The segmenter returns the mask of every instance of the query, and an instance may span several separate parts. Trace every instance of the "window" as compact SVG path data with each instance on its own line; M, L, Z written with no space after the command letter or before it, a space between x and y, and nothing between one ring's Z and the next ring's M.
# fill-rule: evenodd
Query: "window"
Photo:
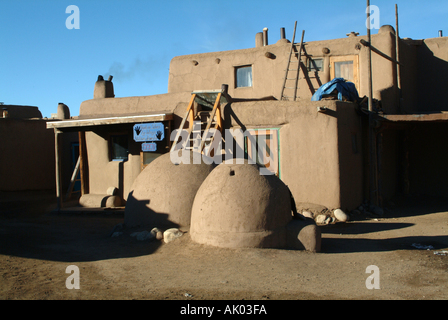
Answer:
M153 161L157 158L162 155L161 153L147 152L143 152L142 150L141 155L141 161L142 169L144 168Z
M128 160L128 135L111 135L110 138L110 155L111 161L123 161Z
M353 61L341 61L339 62L335 62L335 78L353 79Z
M243 66L241 67L237 67L235 68L236 88L243 87L252 87L252 66Z
M358 62L358 55L353 55L351 56L338 56L330 57L331 73L331 79L338 78L343 78L348 81L353 82L358 90L359 90Z
M323 71L324 60L322 59L310 59L312 58L308 59L308 70L309 72L314 71Z
M246 134L245 143L247 157L258 164L262 165L273 174L280 177L279 162L279 152L278 129L262 129L258 130L247 130Z

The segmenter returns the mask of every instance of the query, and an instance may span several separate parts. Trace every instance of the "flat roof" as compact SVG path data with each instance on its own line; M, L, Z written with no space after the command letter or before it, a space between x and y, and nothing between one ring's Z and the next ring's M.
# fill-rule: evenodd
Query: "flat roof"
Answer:
M407 114L403 115L399 114L383 115L379 115L379 118L393 122L437 122L448 121L448 112L443 112L438 113L411 114Z
M97 117L77 119L76 120L72 119L68 120L52 121L47 122L47 129L60 129L71 128L86 127L118 124L135 123L151 122L160 121L166 121L173 120L173 112L163 112L161 113L155 113L139 115L128 115L108 117Z

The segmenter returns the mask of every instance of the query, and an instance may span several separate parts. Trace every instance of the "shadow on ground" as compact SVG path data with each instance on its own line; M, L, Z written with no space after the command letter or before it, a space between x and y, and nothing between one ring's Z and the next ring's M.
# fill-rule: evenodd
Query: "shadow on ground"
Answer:
M419 250L412 244L419 244L423 246L432 246L433 250L448 249L448 236L411 236L407 237L402 237L383 239L350 238L337 238L335 237L322 239L322 253L345 253L368 252L380 252L402 250Z
M112 231L116 225L124 222L123 212L107 211L68 213L57 213L53 210L55 206L54 193L39 192L35 193L8 193L2 192L0 199L0 254L27 258L66 262L87 261L93 261L109 259L115 259L148 255L154 253L161 245L161 241L139 241L127 234L120 237L110 237ZM130 233L132 229L125 232Z
M93 261L142 256L152 254L158 250L161 245L161 241L138 241L129 235L128 229L122 237L110 237L112 231L116 225L124 222L124 214L113 212L60 214L52 213L50 209L54 201L54 197L43 194L39 194L31 200L21 201L20 197L9 202L4 192L0 198L0 254L20 257L64 262ZM424 245L431 245L435 250L448 248L448 236L434 236L430 237L421 235L380 239L375 239L372 234L412 227L413 223L395 222L390 221L370 223L366 221L351 221L322 227L322 253L378 252L400 250L416 250L411 244L416 243ZM395 204L395 209L387 210L384 218L422 215L430 213L448 211L448 203L444 200L430 198L430 200L415 198L408 202Z

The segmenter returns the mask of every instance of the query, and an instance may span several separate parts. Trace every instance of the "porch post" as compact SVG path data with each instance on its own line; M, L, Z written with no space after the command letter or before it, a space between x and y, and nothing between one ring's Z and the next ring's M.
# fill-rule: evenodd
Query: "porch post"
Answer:
M62 207L62 194L61 173L61 160L59 146L60 146L60 142L62 131L58 130L60 129L55 128L54 130L55 136L55 167L56 173L55 171L56 183L56 187L57 209L58 213L59 211Z

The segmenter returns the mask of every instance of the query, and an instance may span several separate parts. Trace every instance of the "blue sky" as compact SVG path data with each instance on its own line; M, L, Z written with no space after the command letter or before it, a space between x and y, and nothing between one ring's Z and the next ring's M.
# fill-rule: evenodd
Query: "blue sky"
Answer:
M354 0L331 1L323 0L308 1L298 0L228 0L224 1L210 0L87 0L0 0L0 103L38 106L45 118L56 112L58 101L69 105L72 117L78 115L81 102L92 98L94 85L98 75L114 75L115 96L120 97L167 93L169 66L171 58L180 55L249 48L255 46L255 34L265 27L269 28L269 40L272 45L280 38L280 27L285 27L288 40L292 37L294 22L298 20L298 31L305 29L305 41L321 40L345 37L351 30L366 35L366 0ZM440 29L448 37L448 0L417 1L413 0L371 0L371 5L376 5L380 10L380 23L395 25L395 3L399 5L400 36L420 39L437 37ZM66 29L66 19L71 15L65 11L69 5L76 5L80 11L80 29Z

